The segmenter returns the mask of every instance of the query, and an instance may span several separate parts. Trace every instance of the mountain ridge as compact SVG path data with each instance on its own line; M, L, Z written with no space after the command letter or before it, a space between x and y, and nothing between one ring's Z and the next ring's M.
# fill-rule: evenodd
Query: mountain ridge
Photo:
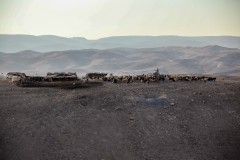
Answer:
M102 38L94 40L89 40L83 37L70 37L70 38L52 35L43 35L39 36L27 35L20 35L0 34L0 52L10 53L15 52L26 50L31 50L39 52L61 51L68 50L95 49L125 48L152 48L168 46L195 47L201 47L211 45L217 45L230 48L240 48L240 37L234 36L201 36L197 37L177 36L115 36Z

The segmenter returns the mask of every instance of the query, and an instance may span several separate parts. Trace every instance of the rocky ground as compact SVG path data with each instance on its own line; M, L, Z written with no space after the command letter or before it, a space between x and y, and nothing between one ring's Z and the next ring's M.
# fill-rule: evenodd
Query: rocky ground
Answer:
M227 159L236 160L240 159L240 78L228 77L221 77L215 82L165 82L145 84L141 83L121 84L104 83L104 85L90 88L65 89L57 88L22 88L8 82L0 81L0 159L3 160L62 160L69 159L74 160L87 159L92 160L96 159L113 160L155 160L159 159L168 160L206 160L213 159L220 160Z

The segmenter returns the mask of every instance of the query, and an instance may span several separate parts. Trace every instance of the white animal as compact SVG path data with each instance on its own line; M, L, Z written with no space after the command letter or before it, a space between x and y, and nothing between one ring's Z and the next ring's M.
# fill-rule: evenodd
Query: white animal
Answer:
M12 76L12 82L18 82L22 79L21 78L20 76Z

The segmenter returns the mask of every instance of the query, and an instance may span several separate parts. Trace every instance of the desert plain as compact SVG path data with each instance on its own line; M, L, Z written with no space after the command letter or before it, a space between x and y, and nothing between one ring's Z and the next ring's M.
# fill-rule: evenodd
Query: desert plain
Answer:
M35 159L36 160L48 159L53 160L67 159L76 160L82 159L119 160L127 159L132 160L154 160L159 159L170 160L174 159L183 160L207 160L211 159L222 160L226 159L237 160L240 158L240 77L217 77L216 82L205 82L201 81L191 82L173 82L169 81L154 83L130 83L114 84L110 82L105 82L100 86L70 89L70 88L19 87L12 83L5 81L0 81L0 160L16 160L20 159L29 160Z

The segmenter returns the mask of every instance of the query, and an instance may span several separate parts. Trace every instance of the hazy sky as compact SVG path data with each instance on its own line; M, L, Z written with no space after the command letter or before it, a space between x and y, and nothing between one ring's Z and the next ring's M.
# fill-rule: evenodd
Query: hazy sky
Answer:
M101 37L125 35L177 35L192 36L215 35L231 35L240 36L240 0L0 0L0 34L20 34L43 35L49 34L70 37L85 37L89 39L96 39Z

